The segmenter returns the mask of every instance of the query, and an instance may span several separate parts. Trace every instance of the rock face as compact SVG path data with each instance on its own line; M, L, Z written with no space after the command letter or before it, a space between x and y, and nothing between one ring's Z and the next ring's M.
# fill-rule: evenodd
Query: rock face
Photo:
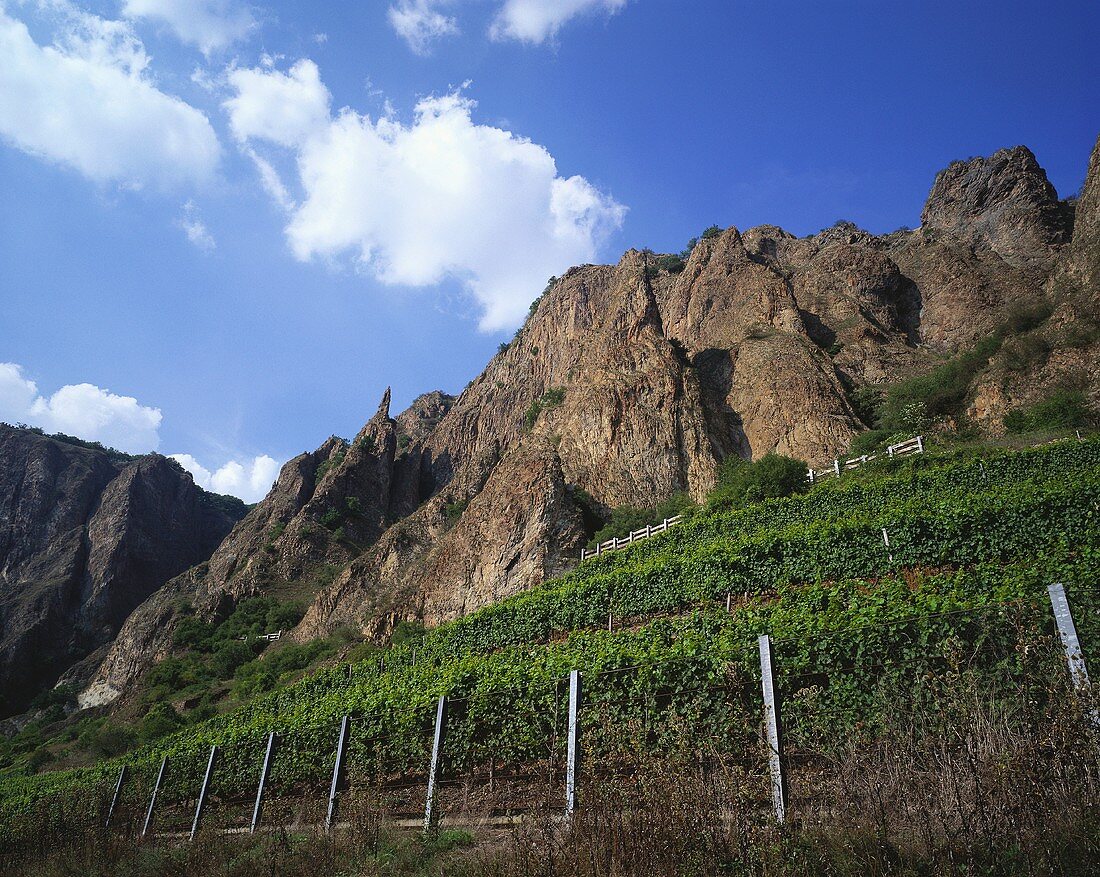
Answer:
M845 223L801 239L773 226L727 230L698 242L684 264L632 249L615 265L576 267L551 285L515 338L457 398L430 392L391 420L388 391L377 412L350 445L336 438L286 464L274 489L215 551L207 565L178 576L130 617L96 676L96 696L114 696L169 647L174 602L184 598L210 616L248 593L312 594L312 604L294 636L303 641L348 624L380 637L402 618L438 623L539 583L567 569L591 530L591 507L650 506L680 490L700 499L712 487L722 460L777 451L819 464L843 452L862 425L851 403L855 390L920 373L1000 327L1023 302L1051 304L1051 325L1080 326L1093 296L1100 222L1100 161L1095 154L1071 241L1072 216L1029 151L1021 147L953 165L937 176L918 230L875 236ZM973 416L989 425L1024 397L996 361L988 373L1002 376L976 389ZM1095 372L1095 343L1051 356L1030 392L1040 392L1069 367Z
M938 174L921 216L922 227L938 230L945 237L977 247L987 247L1012 267L1047 274L1057 248L1069 241L1072 227L1072 214L1059 200L1056 192L1031 151L1023 146L998 151L988 158L977 158L953 163Z
M23 429L0 425L0 715L12 715L75 663L112 641L128 615L171 577L208 557L245 509L241 503L206 494L175 462L156 455L129 459L101 450L73 445Z
M1048 396L1052 389L1075 390L1086 394L1094 409L1100 408L1100 142L1098 138L1091 157L1085 182L1074 212L1071 241L1061 251L1052 272L1042 285L1038 300L1052 310L1044 326L1008 342L977 383L968 414L980 423L996 428L1008 410L1032 404Z

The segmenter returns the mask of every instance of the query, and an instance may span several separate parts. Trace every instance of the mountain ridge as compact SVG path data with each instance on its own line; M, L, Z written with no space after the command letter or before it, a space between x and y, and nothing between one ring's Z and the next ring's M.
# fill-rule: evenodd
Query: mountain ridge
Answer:
M628 505L647 506L680 491L699 499L713 486L723 460L775 452L819 463L842 453L867 425L857 395L929 371L1011 322L1015 308L1040 304L1050 312L1048 335L1085 324L1096 295L1096 255L1100 212L1100 143L1077 206L1059 199L1031 151L1021 146L948 166L935 179L918 228L876 237L846 222L800 239L774 226L707 232L682 259L631 249L614 265L580 265L551 282L514 338L456 398L437 391L419 396L409 409L391 418L389 390L353 442L334 438L286 463L271 493L237 524L202 568L191 568L151 595L126 621L82 698L85 704L105 703L128 691L151 662L168 655L181 601L211 619L245 596L270 593L303 593L311 603L292 637L301 642L349 625L369 637L383 637L402 619L436 624L531 587L568 569L591 533L585 513ZM1049 343L1044 358L1015 371L1005 363L1010 350L994 354L971 389L965 414L981 428L996 432L1005 413L1072 379L1095 398L1097 345L1092 335L1076 347Z

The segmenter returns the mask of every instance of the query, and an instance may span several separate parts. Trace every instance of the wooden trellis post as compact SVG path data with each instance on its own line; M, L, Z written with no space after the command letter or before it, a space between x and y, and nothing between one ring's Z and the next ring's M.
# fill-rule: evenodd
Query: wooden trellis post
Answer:
M127 766L123 765L120 770L118 778L109 807L105 822L105 828L109 828L114 813L120 799L121 793L127 774Z
M771 641L769 635L765 634L759 637L759 648L764 706L764 717L773 803L777 821L781 824L785 821L786 801L785 784L782 768L779 704L775 689L772 661Z
M433 828L436 817L435 804L436 787L441 764L447 702L446 696L440 696L437 703L435 727L432 752L427 780L427 788L424 823L424 830L429 831Z
M146 836L151 826L156 800L164 778L169 757L165 756L162 760L154 786L152 791L142 832L142 837Z
M209 789L210 784L218 752L218 748L216 744L211 747L208 763L198 799L190 837L193 840L199 828Z
M271 732L269 736L258 785L250 829L251 835L256 832L261 820L264 796L276 744L277 736L275 732Z
M576 791L578 760L579 753L578 744L578 721L581 692L580 672L574 669L569 676L569 693L567 731L566 786L565 785L566 815L571 818L576 808Z
M331 831L335 823L337 814L338 794L344 783L344 772L346 755L350 733L350 716L345 715L341 722L329 795L325 826L327 832Z

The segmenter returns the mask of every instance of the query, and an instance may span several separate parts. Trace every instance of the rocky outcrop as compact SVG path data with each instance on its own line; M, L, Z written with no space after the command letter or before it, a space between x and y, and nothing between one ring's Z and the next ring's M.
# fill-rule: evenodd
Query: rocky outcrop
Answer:
M1027 406L1046 398L1055 390L1077 390L1087 394L1094 408L1100 409L1100 142L1098 138L1091 157L1085 181L1074 211L1072 240L1062 249L1052 272L1040 290L1031 289L1021 300L1050 308L1050 317L1043 325L1009 341L978 380L967 415L990 431L1000 431L1005 414L1012 409Z
M204 493L174 461L155 455L131 459L102 449L79 446L29 431L0 424L0 714L9 715L24 707L36 693L51 685L70 667L112 640L132 610L161 588L167 580L208 557L244 510L243 503Z
M1009 265L1041 277L1048 274L1059 247L1069 242L1073 216L1064 205L1031 151L1023 146L998 151L988 158L979 157L953 163L938 174L921 215L922 229L934 230L946 239L977 248L988 248Z

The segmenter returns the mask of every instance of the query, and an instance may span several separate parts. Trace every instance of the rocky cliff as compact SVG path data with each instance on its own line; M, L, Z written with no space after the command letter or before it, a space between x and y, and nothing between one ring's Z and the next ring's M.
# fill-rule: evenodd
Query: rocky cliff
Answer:
M36 693L53 684L59 676L112 641L129 614L171 578L209 556L245 510L242 503L202 492L175 462L156 455L131 459L102 449L80 446L0 423L0 717L19 711Z
M705 236L683 261L631 250L614 266L581 266L552 282L515 338L457 398L429 393L393 419L388 395L353 442L335 440L286 464L276 486L214 553L207 567L180 576L131 616L96 677L96 697L113 698L168 646L173 601L182 595L211 616L242 595L295 589L312 597L310 609L294 635L303 641L347 624L380 636L405 617L436 624L565 571L590 532L585 514L626 504L647 506L680 490L700 498L711 488L722 460L776 451L819 463L841 453L863 426L851 401L859 388L919 374L1009 322L1021 305L1042 305L1053 313L1042 333L1082 326L1095 315L1100 164L1095 153L1078 207L1060 200L1030 150L1018 147L953 165L937 175L918 228L878 237L844 223L802 239L771 225ZM1050 342L1043 362L1014 373L1000 353L976 385L971 416L995 430L1007 405L1029 400L1077 370L1092 393L1096 387L1097 340L1087 335L1075 348Z

